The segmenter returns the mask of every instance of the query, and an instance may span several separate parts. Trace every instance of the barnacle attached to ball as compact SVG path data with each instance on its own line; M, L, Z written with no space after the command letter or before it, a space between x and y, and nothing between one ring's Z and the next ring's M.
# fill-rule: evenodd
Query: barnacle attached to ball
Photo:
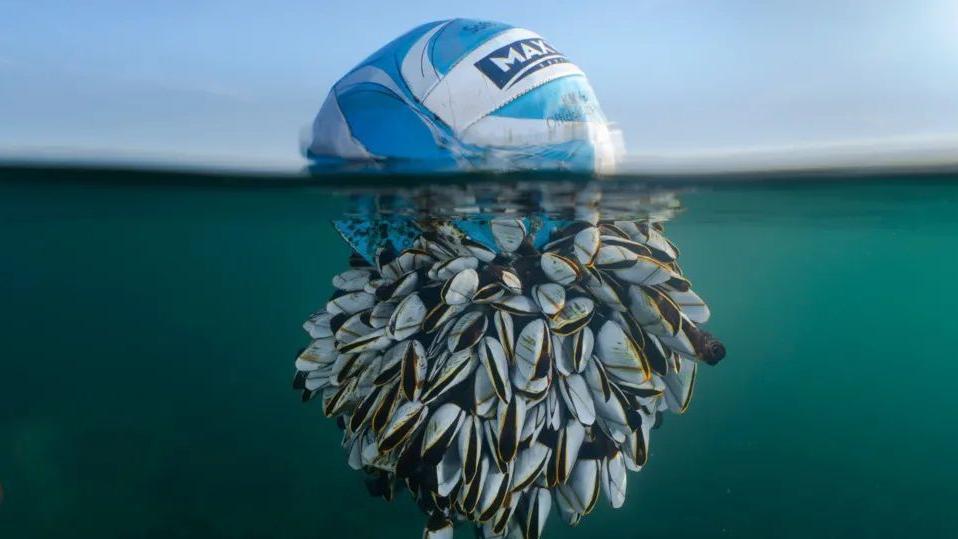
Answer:
M428 516L425 538L451 537L455 522L471 521L488 537L539 537L553 505L563 520L574 525L594 508L602 492L613 507L621 507L626 496L627 471L638 471L647 461L650 429L663 411L682 413L688 407L699 362L714 364L724 356L724 346L697 326L709 320L709 307L692 289L677 263L678 249L663 236L661 224L650 220L544 222L534 219L496 218L467 232L454 221L425 220L416 223L420 232L410 246L398 252L387 244L368 260L356 253L350 260L354 267L334 277L335 295L303 325L314 341L297 357L295 384L306 400L320 396L325 414L338 420L349 466L369 474L370 491L390 499L399 484L408 489Z

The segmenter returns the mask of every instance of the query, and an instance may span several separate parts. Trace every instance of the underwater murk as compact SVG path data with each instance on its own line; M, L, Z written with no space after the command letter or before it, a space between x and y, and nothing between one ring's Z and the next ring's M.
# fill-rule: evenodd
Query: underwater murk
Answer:
M11 168L0 170L2 374L0 378L0 536L5 537L769 537L949 537L958 532L955 411L949 385L958 372L951 349L958 264L958 186L948 174L696 179L527 175L481 176L261 178L131 171Z

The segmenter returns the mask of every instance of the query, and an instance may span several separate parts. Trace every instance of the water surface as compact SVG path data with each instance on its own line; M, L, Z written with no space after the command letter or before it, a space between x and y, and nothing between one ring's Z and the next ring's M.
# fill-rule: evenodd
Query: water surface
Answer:
M137 177L12 169L0 173L0 344L0 485L0 537L39 537L419 537L424 519L406 495L391 504L368 497L360 474L345 467L339 431L315 403L304 405L290 388L293 355L308 341L299 326L331 294L330 277L344 269L349 250L328 223L350 205L341 185L254 182L154 175ZM729 355L718 367L701 369L691 409L683 416L669 416L651 438L651 458L640 474L630 474L626 506L613 512L605 501L574 530L553 515L545 537L946 537L958 531L953 501L958 495L958 439L952 418L958 410L949 388L958 371L950 343L956 327L954 307L958 292L958 177L901 175L839 181L761 182L684 185L674 193L682 206L666 229L682 252L682 266L714 313L706 328L724 339Z

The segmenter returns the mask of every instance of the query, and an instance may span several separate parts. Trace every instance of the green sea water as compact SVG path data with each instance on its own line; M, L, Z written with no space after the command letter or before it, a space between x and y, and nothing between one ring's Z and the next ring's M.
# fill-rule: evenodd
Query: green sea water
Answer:
M390 504L368 496L360 475L345 466L338 430L316 403L303 404L290 386L293 356L307 341L300 323L331 294L330 277L343 270L349 251L330 226L348 201L321 183L248 182L240 179L210 181L159 175L101 178L96 174L9 169L0 177L0 538L419 538L424 518L405 494ZM700 369L691 409L652 432L650 461L639 474L629 474L626 506L613 511L605 501L575 529L551 516L546 538L605 537L877 538L958 536L958 408L952 387L958 377L958 360L952 340L958 333L958 177L906 175L838 180L702 183L676 194L684 209L666 226L669 237L681 248L683 268L713 311L707 329L724 339L729 354L719 366Z

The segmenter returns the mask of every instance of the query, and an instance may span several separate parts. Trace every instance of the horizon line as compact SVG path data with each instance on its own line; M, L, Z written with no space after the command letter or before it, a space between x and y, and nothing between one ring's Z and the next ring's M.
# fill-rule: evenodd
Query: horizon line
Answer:
M892 168L958 168L958 133L943 133L756 146L669 150L665 151L625 151L613 174L698 175L762 172L787 172ZM133 167L154 169L249 173L300 173L310 162L292 149L289 156L226 155L222 153L90 148L54 146L0 147L0 164L14 164L120 168Z

